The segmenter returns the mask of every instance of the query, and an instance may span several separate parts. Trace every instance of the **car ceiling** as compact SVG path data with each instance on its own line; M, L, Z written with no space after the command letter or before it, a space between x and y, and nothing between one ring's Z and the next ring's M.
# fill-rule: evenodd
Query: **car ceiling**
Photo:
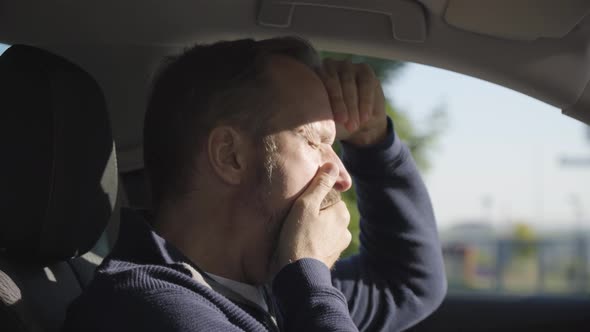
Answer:
M177 53L194 43L247 37L262 38L295 33L309 39L317 48L421 63L451 70L480 78L509 87L558 107L566 114L590 124L590 44L590 1L584 0L327 0L218 0L214 1L180 0L159 1L151 0L56 1L0 0L0 43L36 45L56 52L79 64L93 75L104 89L111 115L121 171L142 168L141 153L143 112L152 74L164 56Z

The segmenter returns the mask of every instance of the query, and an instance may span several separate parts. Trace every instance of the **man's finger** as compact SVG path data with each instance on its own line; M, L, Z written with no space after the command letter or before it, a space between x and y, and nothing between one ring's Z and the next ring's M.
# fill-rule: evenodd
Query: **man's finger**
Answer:
M366 64L359 64L357 72L357 78L359 105L359 114L360 122L363 123L367 121L373 113L375 96L375 84L376 78L374 73L370 66Z
M347 110L344 99L337 70L337 65L335 61L330 59L326 59L320 71L320 76L328 93L335 121L341 123L346 123L348 120Z
M333 163L325 163L319 170L309 186L301 196L300 199L302 203L315 210L319 210L321 203L328 194L333 188L337 178L339 170L337 165Z
M351 131L357 130L359 123L358 94L356 80L356 72L355 67L349 60L341 62L339 70L339 75L342 92L348 114L347 128Z
M384 115L385 109L385 98L383 89L381 85L381 83L377 78L374 83L374 104L373 109L371 114L378 117L382 115Z

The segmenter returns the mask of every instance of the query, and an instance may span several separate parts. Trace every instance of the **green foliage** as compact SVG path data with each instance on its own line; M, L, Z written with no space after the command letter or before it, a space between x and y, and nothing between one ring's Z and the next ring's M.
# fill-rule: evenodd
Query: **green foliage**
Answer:
M530 258L535 257L537 247L536 242L537 238L533 228L528 224L523 222L519 222L514 225L512 235L515 242L517 255L521 258Z
M393 107L391 101L387 101L386 106L387 113L392 119L397 133L401 140L404 141L410 150L415 161L419 169L423 172L428 171L431 167L431 161L430 154L437 141L446 126L446 113L443 107L439 107L432 111L427 120L428 126L425 130L419 131L405 112Z
M386 102L386 111L393 121L396 133L408 146L420 170L424 172L431 168L430 152L446 126L446 114L443 107L439 107L432 111L428 119L426 119L427 125L425 129L419 130L412 120L408 115L408 113L395 107L392 100L388 99ZM354 63L367 63L372 67L376 75L383 84L392 84L403 70L405 63L399 61L347 54L330 52L321 52L323 58L331 58L341 60L349 60ZM360 216L356 202L356 192L352 189L342 194L343 201L347 204L351 217L349 228L353 239L349 247L344 251L343 256L344 257L357 253L359 246L359 222ZM339 152L339 145L334 148Z

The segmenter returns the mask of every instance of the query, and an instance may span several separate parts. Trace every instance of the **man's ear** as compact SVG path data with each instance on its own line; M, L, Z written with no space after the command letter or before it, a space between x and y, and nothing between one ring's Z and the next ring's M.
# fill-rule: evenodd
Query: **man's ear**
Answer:
M248 150L248 146L246 138L242 133L229 126L220 126L213 129L208 138L208 155L210 164L215 173L225 182L232 185L236 185L241 183L246 175L246 169Z

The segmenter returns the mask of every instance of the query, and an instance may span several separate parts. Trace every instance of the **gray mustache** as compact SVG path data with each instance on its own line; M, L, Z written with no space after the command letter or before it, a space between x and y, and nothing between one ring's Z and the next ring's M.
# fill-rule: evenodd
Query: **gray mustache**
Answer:
M340 192L333 189L326 195L326 196L323 200L320 205L320 210L322 210L335 204L341 201L341 194Z

